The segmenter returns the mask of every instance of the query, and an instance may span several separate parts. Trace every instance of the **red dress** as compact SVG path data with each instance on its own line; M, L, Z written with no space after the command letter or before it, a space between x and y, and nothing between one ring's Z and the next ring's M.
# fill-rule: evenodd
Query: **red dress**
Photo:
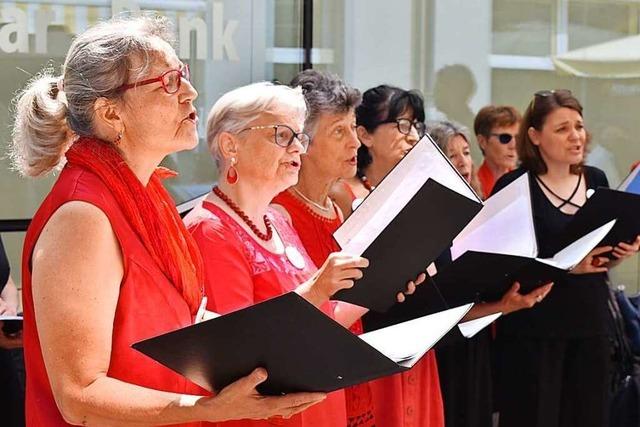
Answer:
M22 269L24 324L23 334L26 374L26 425L31 426L45 426L49 427L68 426L61 416L54 399L43 360L34 313L31 277L31 255L40 234L52 214L62 205L70 201L84 201L96 206L108 217L121 249L124 265L124 274L114 319L110 364L107 375L115 379L153 389L188 394L203 394L201 389L181 376L131 348L135 342L193 324L189 308L182 296L157 266L130 226L110 191L96 175L83 169L67 165L33 219L25 239ZM181 426L201 426L199 422Z
M321 266L330 253L340 250L332 235L342 222L337 215L333 220L321 217L308 208L306 204L298 199L289 192L285 191L276 197L272 202L285 207L292 219L292 223L309 255L317 266ZM372 427L377 425L372 406L372 394L368 382L345 389L345 394L347 410L347 423L349 427L363 426ZM362 323L359 318L350 328L353 333L362 334Z
M347 401L348 415L363 414L369 408L373 408L372 423L353 424L353 426L372 425L379 427L444 427L444 411L436 360L434 351L429 351L411 370L398 374L375 380L347 391ZM291 216L293 223L305 247L314 261L321 264L329 253L340 250L332 235L341 223L339 219L328 221L314 213L301 201L286 190L275 198L273 202L285 207ZM362 325L359 320L351 330L362 332Z
M285 254L276 254L265 249L241 226L221 208L212 203L205 201L193 209L183 220L195 239L201 251L205 269L205 293L208 298L208 309L222 314L237 310L291 291L310 277L317 269L305 251L296 233L279 213L270 209L268 214L275 229L286 247L294 247L305 261L305 266L299 270L290 262ZM292 427L344 427L346 415L343 390L329 394L324 401L289 419L276 418L261 421L245 420L211 424L220 427L261 427L274 425ZM332 303L327 303L321 308L327 315L333 316Z

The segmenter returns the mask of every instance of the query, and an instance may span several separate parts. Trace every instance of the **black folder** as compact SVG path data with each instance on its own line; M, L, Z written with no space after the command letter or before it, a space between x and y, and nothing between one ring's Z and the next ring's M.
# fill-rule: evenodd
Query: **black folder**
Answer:
M428 330L434 337L425 348L409 357L393 359L383 354L365 341L365 335L357 337L295 293L291 292L244 309L134 344L133 347L206 389L217 391L251 372L256 367L264 367L268 372L268 380L257 388L261 394L272 395L301 391L317 391L328 392L410 369L438 340L466 314L470 306L464 306L412 321L420 323L421 329L417 335L424 335L423 331ZM381 332L390 338L398 335L390 328ZM377 336L369 336L370 340L386 337L376 330Z
M332 298L369 308L375 311L384 312L396 303L396 294L406 289L406 283L426 270L427 266L448 248L454 238L481 209L482 205L440 184L432 179L428 179L422 187L368 248L364 251L363 256L370 260L370 266L363 270L363 278L357 281L354 287L337 292Z
M567 273L565 270L538 261L534 258L505 254L501 254L471 251L467 251L452 263L442 269L434 278L446 301L469 302L480 300L498 300L517 281L521 284L520 293L527 293L540 286L556 279Z
M601 246L610 245L614 246L621 242L633 242L640 233L640 195L607 188L598 188L595 192L577 212L565 230L563 236L562 243L573 241L578 237L612 220L617 219L615 226L600 244Z

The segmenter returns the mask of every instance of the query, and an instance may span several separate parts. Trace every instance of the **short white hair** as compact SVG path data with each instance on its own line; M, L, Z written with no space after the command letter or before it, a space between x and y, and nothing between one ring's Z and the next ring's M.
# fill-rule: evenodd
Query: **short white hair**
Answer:
M302 120L306 119L307 109L306 102L300 87L292 88L285 85L274 84L269 82L259 82L234 89L224 94L214 105L210 111L207 120L207 144L218 166L222 160L219 149L218 140L221 133L226 132L234 134L239 133L263 114L278 114L284 109L289 109L299 114Z

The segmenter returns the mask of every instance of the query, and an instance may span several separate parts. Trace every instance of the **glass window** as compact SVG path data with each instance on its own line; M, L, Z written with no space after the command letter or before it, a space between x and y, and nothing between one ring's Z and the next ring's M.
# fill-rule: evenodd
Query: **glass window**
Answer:
M551 0L493 0L493 30L492 34L494 54L511 55L544 56L551 54L554 9L555 1Z
M168 156L163 165L178 171L180 177L167 181L168 188L178 203L206 193L212 185L216 172L204 140L207 112L219 96L230 89L256 81L276 79L287 83L300 68L300 55L292 56L288 50L299 51L301 46L302 0L228 0L222 1L194 0L142 2L138 0L112 1L135 10L136 6L153 4L156 11L170 18L175 23L179 56L190 65L193 83L200 94L195 103L200 119L199 131L201 139L197 149ZM111 0L27 0L0 3L0 93L0 140L9 142L12 119L11 102L16 92L23 88L28 80L48 65L59 75L60 68L74 35L100 20L112 16ZM37 208L55 180L54 176L37 180L21 178L16 172L10 170L7 155L0 157L0 191L3 197L0 207L0 219L30 218ZM9 235L5 241L15 273L20 269L18 261L22 239Z
M568 30L570 50L576 49L624 37L637 32L638 22L638 13L637 5L626 4L619 2L570 1L569 6L569 26Z

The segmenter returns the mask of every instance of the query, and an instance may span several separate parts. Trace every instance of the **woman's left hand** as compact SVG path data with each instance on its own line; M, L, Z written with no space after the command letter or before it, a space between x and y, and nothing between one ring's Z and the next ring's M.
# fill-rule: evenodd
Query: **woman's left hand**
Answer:
M640 249L640 234L632 243L620 242L614 248L612 252L613 256L618 260L622 260L631 256L637 253Z
M423 272L418 275L415 280L409 281L406 286L406 290L402 292L397 292L397 301L400 303L404 302L406 298L405 295L412 295L416 290L416 288L426 280L426 273Z

